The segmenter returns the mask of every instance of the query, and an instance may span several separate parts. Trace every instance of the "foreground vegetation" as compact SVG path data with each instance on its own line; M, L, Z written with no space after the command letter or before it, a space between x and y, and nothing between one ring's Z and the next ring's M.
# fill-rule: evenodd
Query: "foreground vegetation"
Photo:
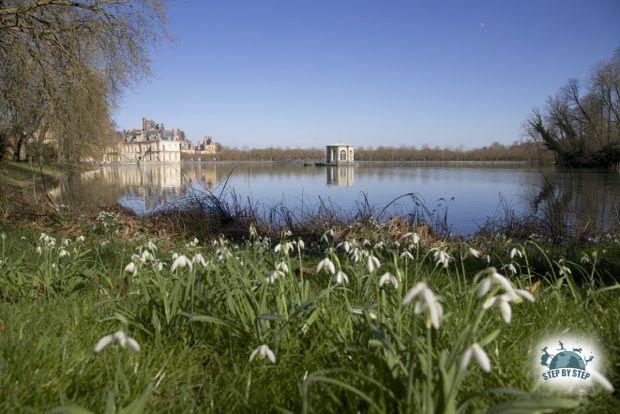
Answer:
M0 411L5 412L40 412L60 407L60 413L81 407L96 412L170 411L175 412L335 412L468 412L488 409L492 412L533 412L544 409L571 409L583 413L616 411L620 403L612 388L620 383L619 314L620 239L610 235L582 248L543 245L533 239L517 242L501 236L465 241L436 239L423 232L403 232L385 224L369 223L365 231L352 234L345 228L327 232L318 240L302 240L284 229L276 240L263 237L252 226L244 239L198 241L194 236L147 232L146 217L131 227L123 216L103 211L92 220L77 221L66 214L55 236L40 232L36 223L25 228L4 228L1 239L0 276ZM589 394L567 395L541 387L531 367L538 357L538 343L546 334L562 331L581 333L592 338L607 355L604 375Z
M42 189L55 187L69 172L81 171L85 171L93 167L85 164L55 163L46 163L42 164L34 163L24 163L12 161L5 161L0 164L0 193L5 191L31 189L35 187Z

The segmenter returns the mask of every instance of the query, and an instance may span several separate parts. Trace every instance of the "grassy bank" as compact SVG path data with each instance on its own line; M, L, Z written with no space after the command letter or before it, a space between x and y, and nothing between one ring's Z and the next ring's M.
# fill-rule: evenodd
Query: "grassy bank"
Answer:
M0 187L10 190L21 190L29 188L33 186L51 188L58 184L67 173L77 171L87 171L90 167L85 164L57 163L47 163L40 165L32 162L1 161L0 164Z
M180 235L172 237L146 230L146 222L130 227L114 213L101 213L98 218L48 236L35 229L3 228L0 287L0 411L5 412L43 412L59 406L80 406L96 412L114 412L133 403L138 413L143 404L148 412L338 412L438 412L502 410L501 404L566 409L587 413L616 411L619 405L618 395L605 388L620 386L620 318L617 277L620 269L620 240L611 236L588 246L545 246L533 240L518 243L499 236L470 242L444 241L411 233L388 234L380 226L356 237L339 230L311 243L283 233L278 239L265 239L251 231L246 239L202 241ZM566 331L590 337L607 356L599 367L611 383L595 385L586 394L570 395L541 386L533 368L541 355L537 346L547 335ZM458 363L473 343L479 344L488 357L464 367ZM500 280L492 269L508 277L509 285L494 284L480 297L481 280ZM503 293L509 299L510 319L504 306L482 306ZM126 341L118 331L122 331L139 345ZM410 298L414 286L420 293Z

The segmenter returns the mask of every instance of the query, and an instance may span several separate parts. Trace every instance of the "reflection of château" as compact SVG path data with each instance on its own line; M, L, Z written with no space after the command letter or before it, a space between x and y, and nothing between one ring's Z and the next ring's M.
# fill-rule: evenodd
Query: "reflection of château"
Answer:
M102 177L105 183L112 185L118 189L122 197L131 200L144 200L144 210L148 211L177 201L182 198L210 190L216 183L216 169L215 165L181 171L180 164L158 164L142 165L138 167L132 167L106 168L102 169Z
M326 181L328 185L345 186L350 186L354 184L355 170L354 166L328 166L326 169Z

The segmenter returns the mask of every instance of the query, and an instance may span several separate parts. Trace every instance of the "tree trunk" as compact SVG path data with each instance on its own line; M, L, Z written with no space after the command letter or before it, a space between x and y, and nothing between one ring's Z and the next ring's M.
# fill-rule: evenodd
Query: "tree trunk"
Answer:
M16 150L17 156L17 160L20 161L26 161L26 138L22 136L22 137L17 140Z
M13 135L11 134L7 134L5 139L2 157L5 159L10 160L14 160L15 157L16 141Z

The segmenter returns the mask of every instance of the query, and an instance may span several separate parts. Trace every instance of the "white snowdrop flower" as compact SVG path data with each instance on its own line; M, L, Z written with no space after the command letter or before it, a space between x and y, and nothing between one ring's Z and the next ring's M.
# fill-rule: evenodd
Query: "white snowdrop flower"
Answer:
M478 286L478 297L481 297L488 293L494 285L498 285L502 287L506 292L513 292L514 288L511 282L504 276L498 273L495 268L487 268L488 276L481 281Z
M81 235L76 238L76 242L81 243L83 243L85 241L85 237L82 235Z
M276 361L276 357L272 350L267 346L269 345L260 345L260 346L253 350L251 354L250 355L249 361L251 362L257 356L262 359L268 359L270 362L275 363Z
M405 251L399 255L401 259L405 259L414 260L414 258L412 254L409 251Z
M448 268L451 257L446 250L442 249L436 248L433 255L437 265L441 264L444 268Z
M154 259L154 257L148 250L144 250L141 254L139 258L140 262L144 263L143 264Z
M127 338L126 334L122 331L117 331L117 332L113 334L113 338L116 344L117 344L122 347L120 348L125 348L127 344Z
M491 367L490 362L488 356L482 347L478 344L474 343L464 352L460 359L459 364L459 368L462 372L466 369L470 362L472 355L479 366L483 371L487 372L491 372Z
M110 242L107 240L105 240L101 242L100 245L102 247L106 247Z
M379 250L384 248L385 246L385 242L381 241L379 242L374 245L374 249L375 249Z
M70 253L66 250L62 248L58 251L59 258L60 257L65 257L70 256Z
M371 244L371 243L368 239L364 239L362 243L363 246L370 246Z
M483 259L489 264L491 263L491 258L489 254L485 254L487 255L484 255Z
M410 232L403 234L402 238L411 238L412 243L415 245L417 245L418 244L420 240L420 236L417 233L413 232Z
M179 253L175 252L173 252L172 257L173 261L174 260L178 257L179 257Z
M63 238L62 241L62 245L66 247L67 245L68 247L70 243L70 239Z
M597 384L602 386L605 389L610 392L614 392L614 388L610 381L603 375L601 373L592 370L588 372L590 372L592 381Z
M338 244L337 247L342 248L345 252L349 253L351 249L351 244L349 241L345 241Z
M38 246L35 250L37 255L41 255L42 254L42 250L41 246Z
M562 276L569 277L572 273L571 269L564 265L559 265L559 274Z
M274 252L278 253L279 252L284 252L282 253L287 254L291 251L294 250L294 247L292 243L290 242L285 242L287 243L275 245Z
M493 296L489 298L484 302L482 306L484 309L488 309L492 307L496 307L500 310L502 317L506 323L510 323L512 314L510 304L510 302L512 299L511 295L507 294L501 294L503 295Z
M580 261L583 264L587 264L591 263L589 256L587 254L583 253L581 258Z
M177 268L181 267L179 268L189 267L190 272L191 271L193 267L192 262L184 255L179 255L173 262L173 263L171 267L171 271L174 272Z
M531 302L535 302L535 299L531 292L521 289L517 289L513 292L517 295L518 298L519 296ZM515 300L513 297L512 301L515 302Z
M328 258L325 258L319 262L316 268L316 273L318 273L324 268L330 272L328 273L334 274L336 271L334 263Z
M110 344L111 344L114 339L114 335L110 334L103 337L99 339L94 348L95 352L99 352L109 345Z
M135 276L137 272L137 267L134 262L131 262L125 267L124 271L125 273L129 273Z
M390 273L388 272L381 276L378 283L379 283L379 287L381 287L385 284L390 284L394 286L394 288L397 288L399 283L397 278Z
M198 253L192 258L192 261L195 265L196 263L200 264L203 268L206 268L208 265L209 264L205 259L200 253Z
M57 263L52 263L51 266L51 268L55 269L57 267L56 264Z
M285 276L284 272L283 272L279 270L274 270L268 274L266 278L269 283L275 283L275 282L279 277L283 277Z
M362 256L362 250L357 248L353 248L350 254L350 256L354 263L358 263Z
M6 240L6 235L4 232L0 234L0 239L1 237L2 241ZM23 236L22 239L25 239Z
M122 331L118 331L113 334L110 334L100 338L94 348L95 352L99 352L109 345L113 343L124 349L127 347L137 352L141 351L140 350L140 346L137 341L133 338L129 337Z
M514 275L518 273L517 269L513 263L511 263L504 267L509 271Z
M164 265L164 263L162 261L158 260L152 264L158 271L161 271L163 269Z
M366 260L366 265L370 273L375 272L373 271L377 269L380 267L380 263L377 257L374 256L369 254Z
M285 273L289 273L289 268L286 262L282 261L278 263L277 263L275 268L277 269L275 270L281 271Z
M187 243L186 242L186 247L196 247L199 242L200 241L196 238L194 238L194 239Z
M436 329L438 329L443 318L443 308L434 294L424 282L418 282L414 287L409 290L403 299L403 307L413 302L414 306L414 313L419 314L425 311L428 311L430 324Z
M300 238L297 242L297 244L299 248L299 249L304 250L305 248L305 244L303 240L301 239Z
M524 257L523 256L522 252L518 249L516 248L512 248L510 252L510 258L513 259L517 256L520 258Z
M347 284L349 283L349 279L347 275L343 272L342 271L338 271L333 275L333 279L335 283L340 284Z
M471 256L477 258L479 258L481 254L479 251L473 248L469 247L466 253L466 257Z
M156 251L157 249L157 247L155 243L151 240L149 240L146 245L146 248L151 251Z

